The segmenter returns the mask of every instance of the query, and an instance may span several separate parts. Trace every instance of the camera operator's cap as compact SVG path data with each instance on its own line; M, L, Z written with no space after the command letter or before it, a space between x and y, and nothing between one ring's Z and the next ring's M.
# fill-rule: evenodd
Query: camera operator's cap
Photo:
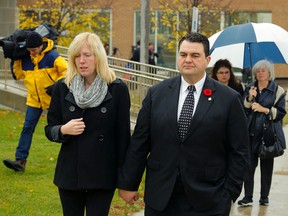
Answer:
M41 35L39 33L32 31L28 33L26 37L26 48L35 48L41 46L43 44L43 40Z

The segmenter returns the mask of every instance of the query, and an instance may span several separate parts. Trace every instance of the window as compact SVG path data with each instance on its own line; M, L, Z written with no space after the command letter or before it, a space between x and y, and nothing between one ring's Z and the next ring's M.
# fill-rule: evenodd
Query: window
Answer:
M229 16L226 16L225 19L225 27L235 24L241 24L251 22L257 23L261 23L265 22L268 23L272 23L272 13L270 12L236 12Z
M272 12L235 12L231 13L222 11L223 12L216 12L212 10L208 11L199 11L199 16L198 27L199 31L203 33L208 36L212 35L217 31L221 30L221 26L224 28L231 25L240 24L250 22L260 23L261 22L265 22L272 23ZM149 38L150 42L154 43L157 52L159 56L157 60L157 65L174 69L176 68L176 55L177 39L172 35L175 30L170 26L164 23L164 21L162 20L164 12L162 11L151 11L151 25ZM180 30L185 28L184 24L187 23L187 19L192 20L192 12L191 15L191 19L188 12L188 17L186 12L177 14L176 12L169 15L168 20L179 20L179 25L178 27ZM135 33L134 38L135 44L140 38L140 21L141 23L140 11L135 11ZM170 47L167 45L169 41Z

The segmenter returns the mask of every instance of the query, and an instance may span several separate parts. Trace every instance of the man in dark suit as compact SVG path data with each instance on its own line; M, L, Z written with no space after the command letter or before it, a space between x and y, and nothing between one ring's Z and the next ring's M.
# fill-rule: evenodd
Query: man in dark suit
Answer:
M178 65L180 76L168 79L150 88L140 110L135 128L119 181L119 196L132 205L138 198L137 190L146 166L145 195L145 216L192 216L229 215L232 201L236 200L240 193L247 168L248 146L248 132L241 97L237 92L223 85L207 76L205 70L210 60L209 51L209 41L206 37L198 33L189 33L179 41ZM190 125L186 134L181 140L182 131L179 131L182 106L186 103L185 99L188 94L187 89L188 85L193 85L195 89L192 96L194 108L192 120L186 120Z
M137 41L136 47L134 49L133 47L132 53L132 57L129 59L132 61L140 62L140 41Z

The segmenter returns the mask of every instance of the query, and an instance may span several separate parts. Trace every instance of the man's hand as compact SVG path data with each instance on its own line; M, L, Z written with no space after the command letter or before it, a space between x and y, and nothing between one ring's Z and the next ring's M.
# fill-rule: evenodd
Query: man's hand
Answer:
M130 191L119 189L118 192L119 195L123 200L132 205L139 199L139 196L137 191Z

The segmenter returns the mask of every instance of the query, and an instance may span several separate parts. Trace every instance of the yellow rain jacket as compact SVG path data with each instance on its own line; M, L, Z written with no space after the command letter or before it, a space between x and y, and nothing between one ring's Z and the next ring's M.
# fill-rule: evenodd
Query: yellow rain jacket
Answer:
M68 65L67 61L57 52L53 49L54 43L51 39L43 38L43 51L39 55L33 56L28 56L18 60L11 61L11 70L13 75L16 80L24 79L24 83L27 89L27 98L26 105L33 107L45 109L49 108L51 98L46 92L46 88L54 84L58 80L64 77L66 73Z

